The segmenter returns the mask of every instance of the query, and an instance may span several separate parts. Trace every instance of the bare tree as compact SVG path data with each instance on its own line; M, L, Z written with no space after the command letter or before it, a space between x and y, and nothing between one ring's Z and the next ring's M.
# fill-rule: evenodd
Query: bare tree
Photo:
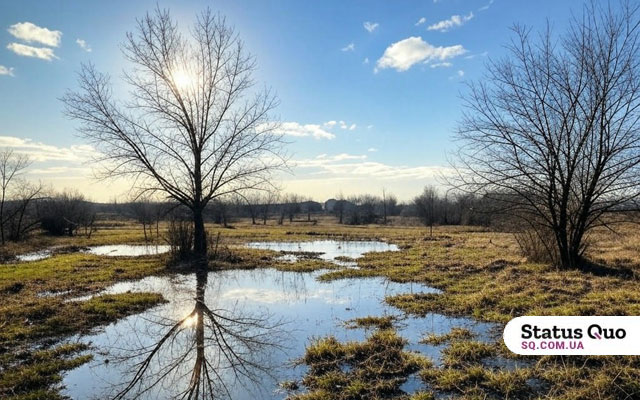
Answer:
M129 211L137 222L142 223L145 241L148 241L153 235L153 224L156 220L157 212L157 206L148 196L144 196L129 202L128 207Z
M274 190L270 190L263 193L261 198L259 206L259 212L262 219L263 225L266 225L273 205L277 201L278 193Z
M397 203L397 199L394 194L389 194L383 187L382 194L382 201L381 205L383 217L383 223L387 225L387 220L388 216L396 214Z
M240 196L246 204L246 208L249 215L252 221L252 225L256 225L256 220L259 216L259 212L260 202L262 201L262 197L259 192L255 192Z
M438 199L436 189L432 186L425 186L423 193L416 197L413 201L417 213L424 225L430 227L430 237L433 233L433 227L435 220L435 204Z
M5 245L5 224L6 220L5 209L6 202L12 189L12 185L17 181L19 177L30 164L28 157L24 155L17 154L12 150L8 148L0 151L0 236L1 244Z
M302 200L301 196L292 193L284 196L283 201L283 205L284 211L288 218L290 223L292 223L297 213L299 213L301 210L300 204Z
M379 216L377 212L378 205L382 202L380 198L373 195L363 194L364 195L351 196L345 201L343 205L346 216L346 223L351 225L370 224L376 223L379 219Z
M382 192L382 202L383 220L383 224L387 225L387 202L386 191L383 187Z
M43 187L41 183L33 184L19 178L11 192L10 200L5 202L3 206L3 218L2 222L4 235L5 240L16 241L25 239L29 233L37 229L39 225L40 221L37 214L37 204L43 191Z
M337 197L333 210L334 214L338 217L338 220L339 224L342 224L344 220L344 216L346 205L347 207L347 202L344 196L341 192Z
M194 225L194 253L204 257L207 251L203 212L210 201L219 197L268 185L271 173L284 165L281 136L274 132L276 125L270 122L269 114L278 103L269 90L255 91L252 75L256 65L254 58L244 50L243 42L221 16L217 16L208 10L199 15L189 35L184 35L167 11L158 9L138 21L136 33L128 33L122 50L131 67L125 74L125 81L131 88L131 101L118 101L112 91L109 76L99 72L91 65L83 65L79 77L80 91L69 91L63 98L68 116L82 122L80 130L104 154L99 160L105 166L104 177L133 176L139 193L161 193L191 209Z
M619 13L594 2L584 7L582 16L573 18L570 29L556 40L550 29L534 37L528 29L518 26L514 28L515 38L508 48L511 56L488 64L488 76L480 82L470 84L466 102L467 111L460 127L459 136L463 144L458 160L459 186L467 191L485 194L503 209L517 216L540 235L550 231L552 238L549 251L557 264L565 268L580 267L586 243L585 237L592 228L618 220L611 214L634 203L640 193L638 182L640 158L639 111L640 102L639 33L638 6L622 3Z
M274 372L278 367L271 359L274 353L283 353L285 340L289 338L284 329L284 322L275 320L271 317L254 317L236 310L222 309L207 305L205 293L207 288L207 272L197 271L195 301L193 310L177 321L169 319L148 320L158 332L155 342L129 348L126 344L115 347L110 355L118 366L122 366L130 378L116 386L117 391L112 399L132 399L154 397L160 393L164 399L204 399L233 398L233 389L239 386L261 390L260 384L266 379L275 380Z

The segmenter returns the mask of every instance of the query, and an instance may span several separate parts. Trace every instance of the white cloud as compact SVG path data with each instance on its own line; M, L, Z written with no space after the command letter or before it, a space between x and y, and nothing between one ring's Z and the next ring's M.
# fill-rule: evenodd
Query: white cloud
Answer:
M449 62L443 62L439 63L435 63L430 65L431 68L450 67L453 65L453 64Z
M10 67L6 67L2 65L0 65L0 75L14 76L14 72L13 74L14 68Z
M50 61L54 58L58 58L54 55L53 49L44 47L34 47L17 43L10 43L6 48L10 50L19 55L29 57L34 57L45 60Z
M58 47L60 43L62 35L62 32L55 30L50 30L46 28L40 27L30 22L20 22L22 23L17 23L9 27L8 32L15 37L28 43L34 42L53 47Z
M329 129L331 129L337 126L342 129L347 130L354 130L358 127L357 126L354 122L350 124L345 121L341 120L339 121L333 120L331 120L324 123L323 122L323 126Z
M92 200L109 201L118 196L127 196L135 182L127 178L120 178L109 182L93 180L92 167L96 166L88 163L93 159L102 156L91 145L79 145L59 146L47 144L29 139L12 136L0 136L0 148L10 148L17 154L23 154L29 156L33 162L32 166L26 171L27 178L32 181L38 181L58 189L68 188L80 190Z
M463 58L468 59L473 59L477 57L485 57L489 54L488 53L486 50L485 52L474 54L468 55Z
M364 22L363 27L370 33L371 33L379 27L379 23L374 23L370 22L366 21L368 22Z
M369 64L369 58L367 57L363 60L363 64Z
M77 38L79 39L76 39L76 43L83 49L88 52L92 52L92 48L91 47L85 40L81 39Z
M455 75L453 75L449 77L449 80L458 79L463 78L465 74L463 70L460 70L456 71Z
M333 156L321 155L315 158L299 160L294 162L294 167L305 169L317 169L315 175L322 174L336 175L343 178L354 177L368 177L382 179L432 179L442 175L449 175L455 172L452 168L440 166L396 166L368 160L366 155L353 155L345 153L341 153Z
M349 124L346 122L342 120L340 121L337 122L337 123L341 129L346 130L355 130L357 126L355 123ZM334 120L333 122L335 122Z
M297 137L313 137L317 139L328 139L330 140L335 138L334 134L324 129L321 125L317 124L301 124L297 122L282 122L279 126L275 131L280 134Z
M494 0L490 0L485 6L479 8L478 11L484 11L490 8L490 7L494 2Z
M11 148L17 153L27 155L31 160L36 162L55 161L84 162L89 160L98 154L92 146L86 145L74 145L67 147L60 147L52 145L48 145L41 142L36 142L32 140L10 136L0 136L0 148Z
M376 148L372 147L367 150L369 152L376 152L379 150Z
M28 174L33 176L37 176L46 175L44 176L58 175L63 176L67 178L72 177L78 177L80 178L89 176L91 172L91 169L87 167L80 167L58 166L51 166L53 167L37 168L28 170Z
M341 49L341 51L346 52L350 51L354 51L355 49L355 45L353 42L349 44Z
M294 165L298 167L305 168L323 168L327 166L335 164L337 162L349 161L358 160L364 160L368 157L365 155L353 155L346 153L341 153L333 156L329 156L326 154L321 154L311 159L306 159L294 161Z
M446 32L452 28L457 27L462 25L473 18L474 16L471 11L467 16L453 15L449 19L440 21L427 27L427 30L436 30L442 32Z
M421 17L415 24L415 26L419 26L425 23L426 22L426 18L425 17Z
M390 45L385 51L383 55L377 62L375 72L379 69L393 68L399 71L406 71L415 64L421 62L428 63L432 61L438 61L443 62L449 59L463 54L467 52L462 45L446 46L447 47L440 46L436 47L426 42L420 37L410 37Z
M237 289L231 289L224 292L220 295L223 299L239 301L247 301L259 303L270 304L284 302L289 302L300 299L301 293L294 291L282 291L267 289L245 288L239 288ZM345 296L341 297L339 293L334 293L334 289L322 288L317 290L305 291L304 295L304 299L318 299L327 303L334 304L347 304L350 300Z

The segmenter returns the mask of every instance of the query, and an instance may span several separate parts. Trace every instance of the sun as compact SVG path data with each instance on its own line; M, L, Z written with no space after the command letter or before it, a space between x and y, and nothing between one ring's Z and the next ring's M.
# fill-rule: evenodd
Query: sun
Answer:
M171 78L176 87L181 90L187 89L193 85L195 81L195 77L188 70L181 68L173 70L171 74Z

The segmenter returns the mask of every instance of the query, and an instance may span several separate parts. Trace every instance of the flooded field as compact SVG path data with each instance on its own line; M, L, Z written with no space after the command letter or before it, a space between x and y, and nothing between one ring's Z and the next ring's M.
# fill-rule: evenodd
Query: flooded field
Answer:
M167 253L170 249L170 245L134 245L121 244L117 245L108 245L89 247L85 252L96 255L113 256L115 257L120 256L146 256Z
M202 384L234 399L283 398L287 395L278 386L279 382L300 380L305 372L305 366L293 364L301 356L312 338L332 335L341 341L364 340L368 332L363 329L348 329L344 323L358 317L396 315L398 333L409 341L408 348L431 357L437 364L441 346L422 344L419 340L429 333L440 334L447 333L454 327L465 327L477 334L480 339L488 339L491 325L464 318L453 318L431 313L424 318L407 318L383 301L386 296L404 293L433 293L438 291L425 285L392 283L382 278L348 279L322 283L315 278L323 271L310 273L282 272L273 269L235 270L161 277L149 277L138 281L118 283L107 289L105 293L141 292L146 291L162 293L168 302L143 313L123 319L92 335L69 339L90 344L94 347L95 360L68 373L63 382L66 387L63 393L75 399L83 399L115 397L169 398L185 394ZM328 260L341 256L355 258L372 249L393 250L393 245L377 242L338 242L323 241L282 244L250 243L251 247L291 251L323 252L321 257ZM420 379L409 379L401 388L408 393L421 387Z

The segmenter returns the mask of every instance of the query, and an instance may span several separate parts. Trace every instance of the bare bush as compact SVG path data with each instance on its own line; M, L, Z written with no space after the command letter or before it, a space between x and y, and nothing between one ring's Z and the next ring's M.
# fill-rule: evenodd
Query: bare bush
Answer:
M67 191L62 193L52 195L38 202L38 214L41 226L44 231L52 235L60 236L64 235L73 236L79 233L82 233L89 237L95 230L96 213L93 204L86 200L85 196L76 191Z
M557 252L556 247L554 242L555 240L553 232L549 230L520 229L515 232L515 238L522 254L531 262L548 263L557 263L559 258Z
M166 236L166 241L170 247L170 254L173 260L178 261L188 260L193 255L194 235L193 222L191 221L175 217L170 219Z

